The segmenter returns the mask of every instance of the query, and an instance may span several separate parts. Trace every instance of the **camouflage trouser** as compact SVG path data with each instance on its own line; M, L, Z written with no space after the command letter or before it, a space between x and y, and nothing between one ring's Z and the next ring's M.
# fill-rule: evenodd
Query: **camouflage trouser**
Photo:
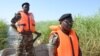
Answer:
M18 47L17 54L17 56L34 56L33 51L33 35L31 34L27 35L22 35L22 39Z

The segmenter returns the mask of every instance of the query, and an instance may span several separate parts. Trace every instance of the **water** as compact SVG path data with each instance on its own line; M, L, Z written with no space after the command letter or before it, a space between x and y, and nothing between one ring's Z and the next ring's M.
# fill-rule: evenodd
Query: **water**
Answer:
M1 54L8 51L10 51L11 53L15 52L15 50L18 47L19 42L21 41L21 37L20 34L13 28L10 26L8 31L8 37L7 37L8 39L7 39L7 42L8 44L7 44L7 48L6 48L0 51L0 56L1 56ZM15 56L15 54L13 54L9 56ZM7 49L7 48L9 48Z
M9 26L8 37L8 47L15 47L16 48L21 40L21 36L20 35L14 28L10 27Z

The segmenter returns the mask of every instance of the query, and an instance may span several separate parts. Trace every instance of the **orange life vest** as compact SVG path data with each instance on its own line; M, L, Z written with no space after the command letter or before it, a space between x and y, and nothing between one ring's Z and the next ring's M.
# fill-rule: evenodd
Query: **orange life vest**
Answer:
M70 34L70 37L61 31L61 27L59 26L53 26L49 27L52 29L51 35L53 33L57 33L59 37L59 45L56 50L57 54L56 52L55 56L78 56L79 54L79 48L78 39L76 35L74 30L71 30L69 36ZM72 41L71 42L71 40L72 40Z
M21 17L21 18L17 23L17 31L20 32L24 32L25 30L25 32L29 31L34 32L35 30L35 21L33 17L32 13L29 13L27 14L22 11L20 11Z

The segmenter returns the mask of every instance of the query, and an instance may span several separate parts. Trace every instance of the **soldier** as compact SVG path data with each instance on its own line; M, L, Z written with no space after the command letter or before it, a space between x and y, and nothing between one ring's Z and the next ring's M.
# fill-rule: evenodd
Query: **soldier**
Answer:
M37 34L37 38L38 37L42 34L40 33L35 30L35 21L32 13L29 12L30 4L27 2L26 2L22 4L22 10L20 11L16 14L15 15L13 19L12 17L11 24L12 22L11 26L14 28L21 34L22 38L22 39L19 45L18 50L17 56L25 56L23 55L24 49L27 53L27 56L34 56L33 52L32 54L33 48L33 37L32 33L33 33Z
M68 14L65 14L61 16L59 20L60 24L61 25L54 26L50 26L51 30L52 30L49 38L49 56L81 56L82 54L81 55L81 50L79 45L77 33L76 35L75 30L72 29L73 21L72 16L69 12Z

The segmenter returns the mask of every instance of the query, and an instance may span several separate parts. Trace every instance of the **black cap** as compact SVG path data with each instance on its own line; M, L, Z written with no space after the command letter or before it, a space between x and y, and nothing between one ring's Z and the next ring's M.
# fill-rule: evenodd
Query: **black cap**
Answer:
M68 14L64 14L60 17L59 21L63 21L65 19L72 20L72 16L71 13L66 13Z
M25 5L31 6L30 5L28 2L26 2L22 4L22 7Z

